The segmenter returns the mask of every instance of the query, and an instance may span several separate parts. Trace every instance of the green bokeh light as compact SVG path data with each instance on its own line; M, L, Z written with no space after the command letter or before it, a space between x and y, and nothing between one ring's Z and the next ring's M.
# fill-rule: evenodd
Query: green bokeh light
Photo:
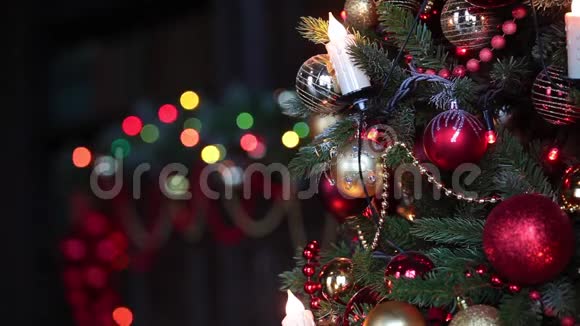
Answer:
M159 136L159 131L158 127L152 124L148 124L144 126L143 126L142 130L140 134L141 137L144 142L149 143L153 143L158 140Z
M298 135L300 138L304 138L308 136L310 131L310 129L307 123L303 122L298 122L294 125L293 129Z
M201 132L202 126L202 121L197 118L191 117L193 118L188 118L188 119L184 121L183 128L186 129L194 129L198 131L199 132Z
M127 157L130 153L131 149L131 145L130 144L126 139L121 138L114 140L111 144L111 151L114 157Z
M236 123L239 128L244 130L249 129L253 126L254 122L254 118L251 114L246 112L242 112L237 116Z

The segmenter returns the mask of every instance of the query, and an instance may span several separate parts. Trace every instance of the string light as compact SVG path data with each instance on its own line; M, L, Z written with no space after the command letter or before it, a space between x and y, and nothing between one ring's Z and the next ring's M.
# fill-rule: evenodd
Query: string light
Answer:
M122 125L122 129L125 134L129 136L134 136L138 135L141 131L143 125L141 120L139 117L135 116L128 116L123 120Z
M186 129L181 132L180 139L182 144L186 147L193 147L197 145L199 141L199 133L194 129L189 128L191 129Z
M204 162L208 164L212 164L218 161L220 157L220 152L217 146L213 145L208 145L203 148L201 153L201 157Z
M558 160L560 151L559 148L555 147L554 147L550 149L548 153L548 160L553 161L554 161Z
M258 139L252 134L248 133L243 135L240 139L240 145L243 150L247 152L249 152L253 151L257 148L258 144Z
M144 126L143 127L140 134L140 135L143 141L147 143L153 143L158 140L159 136L159 131L158 127L152 124L148 124Z
M178 112L177 108L173 105L169 104L164 104L159 108L158 113L159 120L164 123L173 123L177 118Z
M183 108L187 110L192 110L198 107L200 100L198 94L193 91L185 91L180 97L180 103Z
M296 147L299 143L299 138L298 134L294 131L288 131L283 134L282 138L282 142L284 146L288 148L292 148Z
M254 118L251 114L246 112L239 113L236 119L236 123L239 128L245 130L249 129L253 126L254 122Z
M310 132L310 129L307 123L303 122L297 122L293 127L293 131L297 133L300 138L304 138L308 136Z
M485 137L487 140L488 144L494 144L496 141L497 140L495 132L493 130L489 130L485 132Z
M112 153L116 158L119 154L123 157L127 157L130 153L131 149L131 145L130 144L126 139L120 138L115 140L111 143L111 151Z
M193 117L185 120L183 126L184 129L189 129L189 128L197 130L199 132L201 132L202 128L202 121L194 117Z
M91 151L88 148L84 147L77 147L73 150L72 155L72 161L74 166L78 168L82 168L86 167L91 163L92 157Z
M265 157L267 150L267 148L265 144L261 142L258 142L256 148L248 153L248 156L253 159L261 159Z

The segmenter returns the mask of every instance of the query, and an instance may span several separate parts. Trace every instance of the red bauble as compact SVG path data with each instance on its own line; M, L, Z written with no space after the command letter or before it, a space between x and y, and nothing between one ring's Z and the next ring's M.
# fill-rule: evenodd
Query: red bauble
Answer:
M392 276L398 279L399 278L413 279L417 277L422 277L434 268L434 264L428 257L421 253L412 251L402 253L392 258L392 259L387 265L385 272L385 283L388 289L391 285L387 277Z
M574 237L572 224L568 216L550 198L537 194L524 194L511 197L494 208L491 212L485 224L483 235L483 245L485 254L498 274L510 281L517 284L528 285L543 283L555 277L566 267L574 252Z
M488 144L485 138L485 134L484 127L478 119L469 113L465 111L457 109L451 109L437 115L427 126L424 132L423 140L425 152L428 158L438 167L445 170L451 170L463 163L477 163L484 155Z
M466 63L466 67L468 71L472 72L476 72L479 70L480 66L479 61L475 59L471 59Z
M357 320L361 320L365 318L365 316L356 315L356 311L362 311L363 305L367 305L374 306L380 302L382 298L380 294L372 289L371 287L364 287L351 297L345 308L345 312L342 319L343 323L341 324L344 326L350 326L349 319Z
M497 8L507 6L515 2L517 0L467 0L467 2L477 7L486 8Z
M367 202L365 198L352 198L346 197L340 193L338 189L325 177L322 177L319 186L319 195L325 208L333 214L337 221L342 223L347 218L351 216L361 214L367 206Z

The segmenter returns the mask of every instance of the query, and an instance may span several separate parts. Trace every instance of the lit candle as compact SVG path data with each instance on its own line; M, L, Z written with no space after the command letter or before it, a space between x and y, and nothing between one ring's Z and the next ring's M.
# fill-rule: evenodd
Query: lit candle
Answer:
M329 15L329 21L328 34L330 42L326 44L326 48L335 71L342 94L344 95L355 92L367 87L371 86L369 79L361 69L356 66L348 52L348 48L354 41L354 35L348 33L342 24L335 19L331 12Z
M282 322L282 326L315 326L313 314L310 310L305 310L304 306L298 298L297 299L289 289L288 291L288 300L286 306L286 316Z
M580 79L580 0L572 0L571 11L565 14L566 36L567 41L568 67L568 76L572 79Z

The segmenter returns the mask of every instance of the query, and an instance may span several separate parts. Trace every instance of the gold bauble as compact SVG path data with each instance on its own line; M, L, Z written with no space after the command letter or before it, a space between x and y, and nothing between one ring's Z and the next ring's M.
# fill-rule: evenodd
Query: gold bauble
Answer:
M372 309L364 321L363 326L423 326L427 324L420 311L414 306L408 303L394 301L390 301L379 304Z
M344 9L347 15L346 18L346 22L354 26L354 27L367 29L376 26L378 23L378 17L375 2L374 0L346 0L344 7Z
M578 210L580 207L580 165L576 165L570 167L566 170L562 180L561 190L560 188L562 202L567 209L571 209Z
M354 277L352 272L353 266L351 260L347 258L335 258L325 265L323 266L319 275L319 279L323 296L328 300L336 300L343 294L351 289L354 284Z
M484 305L475 305L468 307L464 310L459 311L453 318L449 326L499 326L500 324L499 311L495 308L490 306Z
M338 150L335 164L333 168L337 188L343 196L354 198L364 198L366 197L363 185L360 178L358 160L358 140L356 139ZM382 172L381 153L371 146L371 141L363 139L361 151L361 168L365 185L369 196L373 196L379 192L382 185Z
M537 76L532 87L532 100L535 109L542 118L548 122L557 125L567 125L576 122L580 117L580 107L575 106L573 101L570 96L571 84L567 77L567 73L563 67L555 65L549 65L545 71L541 71Z
M339 111L343 107L338 104L338 100L341 95L340 89L330 60L328 54L321 54L312 57L303 63L297 74L296 81L296 91L298 96L304 105L314 112L327 114Z
M310 116L309 122L310 132L313 137L318 135L323 132L326 128L331 126L342 118L338 115L316 115L314 114Z
M468 50L477 50L489 45L492 37L499 32L498 27L500 23L498 16L486 9L475 7L464 0L448 0L445 4L442 10L440 20L443 34L449 42L458 47Z

